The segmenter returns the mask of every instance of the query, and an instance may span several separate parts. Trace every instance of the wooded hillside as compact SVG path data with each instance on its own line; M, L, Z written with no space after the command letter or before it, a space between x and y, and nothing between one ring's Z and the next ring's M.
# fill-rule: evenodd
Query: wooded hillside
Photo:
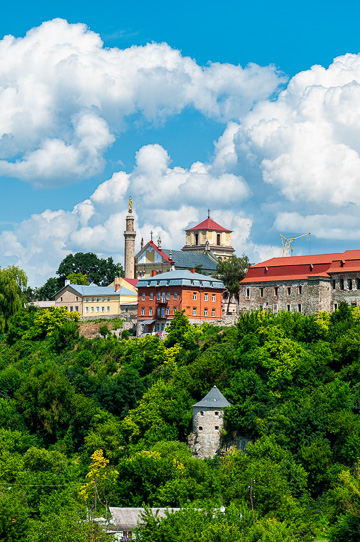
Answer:
M237 326L223 329L205 324L193 328L182 314L178 313L164 342L157 336L135 339L106 336L94 339L79 337L78 323L56 314L23 309L8 320L0 339L0 540L26 542L110 540L98 526L85 519L90 515L105 515L105 506L141 506L182 507L181 511L163 520L149 516L138 537L145 542L255 542L260 541L281 542L305 540L357 542L360 536L360 310L343 305L333 314L322 313L309 317L291 313L270 314L263 311L241 316ZM185 443L191 430L192 405L206 395L215 384L232 404L225 414L224 446L230 446L236 436L250 439L246 454L234 448L211 461L193 458ZM95 475L97 491L95 514Z

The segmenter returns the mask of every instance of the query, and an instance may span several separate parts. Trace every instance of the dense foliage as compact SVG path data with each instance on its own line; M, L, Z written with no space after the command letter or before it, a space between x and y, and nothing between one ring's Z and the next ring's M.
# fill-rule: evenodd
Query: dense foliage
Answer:
M219 542L293 542L301 540L352 542L360 540L360 311L343 304L332 314L322 313L304 318L302 314L257 312L241 316L237 326L222 329L206 324L193 328L182 313L177 313L165 341L154 335L139 339L117 338L110 334L92 340L79 336L79 324L67 315L21 309L9 317L0 339L0 539L21 542L112 540L88 515L105 514L105 506L180 507L180 511L161 520L146 510L138 538L145 542ZM191 428L192 405L201 399L215 384L233 405L225 412L226 424L222 435L225 454L209 461L193 457L186 444ZM246 454L233 446L240 438L248 440Z

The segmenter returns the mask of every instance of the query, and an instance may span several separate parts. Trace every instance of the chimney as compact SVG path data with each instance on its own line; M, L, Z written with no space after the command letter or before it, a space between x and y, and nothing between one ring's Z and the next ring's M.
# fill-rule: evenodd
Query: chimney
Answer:
M65 279L65 286L72 284L71 283L71 281L67 279L66 281Z
M195 268L191 268L190 271L191 273L195 273Z
M154 276L152 277L156 276L156 270L152 270L152 275L150 276Z
M120 288L121 287L120 284L115 284L115 292L117 292Z

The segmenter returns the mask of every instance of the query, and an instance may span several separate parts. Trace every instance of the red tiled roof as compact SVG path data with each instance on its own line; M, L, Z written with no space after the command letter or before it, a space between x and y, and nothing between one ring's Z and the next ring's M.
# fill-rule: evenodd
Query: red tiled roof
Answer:
M360 250L350 250L342 253L326 254L290 257L273 258L250 267L245 278L240 282L244 283L307 279L311 277L325 277L329 278L333 273L360 272Z
M136 279L124 278L125 282L126 281L133 286L136 287L138 282L138 279Z
M153 247L167 262L169 262L171 261L169 257L160 249L159 249L155 243L151 240L149 243L149 245Z
M184 231L205 230L218 231L231 233L233 231L224 228L217 223L215 221L208 217L208 218L196 226L192 228L186 230Z

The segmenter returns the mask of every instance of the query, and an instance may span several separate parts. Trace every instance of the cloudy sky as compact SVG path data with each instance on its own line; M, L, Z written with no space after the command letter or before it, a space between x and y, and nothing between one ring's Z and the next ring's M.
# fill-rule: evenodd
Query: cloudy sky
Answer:
M329 252L360 248L360 40L358 26L360 3L347 0L341 6L333 0L307 0L294 4L287 0L248 2L183 1L176 5L166 1L128 2L108 0L90 5L82 1L20 2L1 15L0 26L0 266L17 265L25 270L33 287L54 275L60 261L70 252L91 251L123 263L123 232L128 199L132 195L139 248L141 236L148 242L152 229L156 238L161 235L163 247L177 249L184 244L184 229L206 218L208 207L214 220L233 231L233 245L239 255L245 252L253 262L281 254L280 232L289 238L310 231L311 235L294 242L294 254Z

